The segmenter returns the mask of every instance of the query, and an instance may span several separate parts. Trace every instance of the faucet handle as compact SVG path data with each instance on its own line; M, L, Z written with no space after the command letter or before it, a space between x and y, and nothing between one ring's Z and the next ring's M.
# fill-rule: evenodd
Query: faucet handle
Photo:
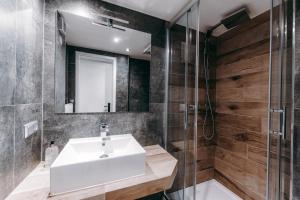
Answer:
M101 137L107 137L107 135L109 131L109 125L105 123L101 123L100 126L100 131Z
M101 129L108 129L109 127L110 126L106 123L100 123L99 125Z

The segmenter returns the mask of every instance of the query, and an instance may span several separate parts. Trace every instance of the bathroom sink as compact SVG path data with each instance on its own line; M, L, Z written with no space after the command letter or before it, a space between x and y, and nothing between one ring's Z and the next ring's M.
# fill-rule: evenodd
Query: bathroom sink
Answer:
M50 168L50 196L67 192L73 191L127 178L144 174L145 170L145 151L132 135L129 134L125 135L118 135L106 137L102 137L88 138L70 139ZM103 142L105 142L105 146L103 146Z

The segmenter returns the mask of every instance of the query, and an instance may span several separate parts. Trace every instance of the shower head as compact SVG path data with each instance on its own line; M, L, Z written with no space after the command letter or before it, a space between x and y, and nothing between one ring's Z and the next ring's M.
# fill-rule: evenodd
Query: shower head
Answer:
M245 8L243 8L238 10L233 13L232 13L225 18L221 20L221 24L222 24L228 29L234 28L235 27L242 23L246 22L246 21L250 20L250 18L247 12L247 9Z
M229 14L226 18L222 19L220 23L217 24L212 27L207 31L206 36L209 37L212 35L213 31L221 25L223 25L228 29L234 28L235 27L245 22L250 20L250 18L249 16L246 8L242 8L234 12Z

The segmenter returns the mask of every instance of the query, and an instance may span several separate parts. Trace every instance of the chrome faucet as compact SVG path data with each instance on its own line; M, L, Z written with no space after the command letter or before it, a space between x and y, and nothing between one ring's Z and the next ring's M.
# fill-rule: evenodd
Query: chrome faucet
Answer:
M105 123L101 123L100 126L100 136L104 138L106 138L109 132L109 125Z
M113 150L112 145L110 141L111 141L111 139L108 135L109 131L109 125L105 123L101 123L100 126L100 134L102 139L102 143L101 144L103 148L104 153L99 157L101 158L108 157L109 154L113 152Z

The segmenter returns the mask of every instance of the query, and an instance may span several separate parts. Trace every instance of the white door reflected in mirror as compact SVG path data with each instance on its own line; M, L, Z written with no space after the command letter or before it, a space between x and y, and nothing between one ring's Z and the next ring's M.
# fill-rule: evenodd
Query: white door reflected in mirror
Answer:
M116 108L116 58L94 54L78 52L76 52L76 93L75 112L79 113L98 112L115 112Z

